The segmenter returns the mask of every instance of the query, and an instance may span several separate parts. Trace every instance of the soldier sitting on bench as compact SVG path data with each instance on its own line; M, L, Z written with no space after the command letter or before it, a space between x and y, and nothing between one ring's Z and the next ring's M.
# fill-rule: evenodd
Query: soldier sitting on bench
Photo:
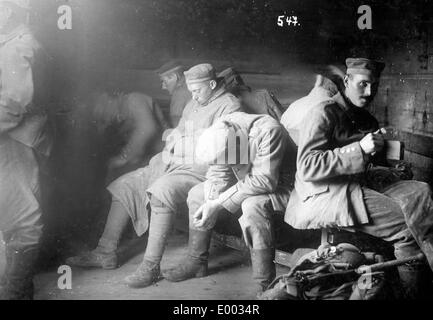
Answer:
M428 184L415 181L401 181L388 186L378 192L365 186L361 182L367 167L371 163L384 162L384 139L379 130L378 122L366 109L377 93L380 75L385 66L383 63L363 58L351 58L346 60L347 70L344 80L344 88L336 95L312 109L300 127L295 188L292 192L286 212L285 221L296 229L317 229L329 227L351 228L385 240L393 244L396 258L403 258L417 255L421 250L425 255L431 268L433 268L433 203L431 197L431 190ZM421 274L424 265L420 264L416 269L405 265L398 267L401 281L409 297L416 297L423 281Z
M284 212L292 187L295 164L295 147L288 134L278 121L267 115L252 115L241 112L237 112L223 117L215 124L204 132L198 141L196 157L211 165L207 175L207 181L192 188L188 195L188 204L190 217L189 246L189 254L176 268L163 272L164 277L170 281L176 282L207 275L209 248L212 231L219 215L232 214L238 217L245 241L251 254L253 277L257 285L257 293L261 293L275 277L275 267L274 262L275 246L272 219L274 212Z

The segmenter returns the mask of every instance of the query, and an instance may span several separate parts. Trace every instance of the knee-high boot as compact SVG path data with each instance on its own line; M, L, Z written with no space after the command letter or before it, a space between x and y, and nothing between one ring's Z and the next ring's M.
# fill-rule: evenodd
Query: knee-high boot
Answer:
M151 221L150 221L148 241L143 260L137 270L131 275L125 278L125 281L127 285L133 288L141 288L146 287L158 281L160 274L160 262L162 258L170 231L174 221L174 212L165 207L152 207Z
M5 270L1 277L0 278L0 288L5 286L7 283L7 277L8 271L11 265L12 261L12 250L5 250L6 265Z
M212 231L204 231L190 229L189 234L188 255L177 267L164 271L163 275L166 280L173 282L178 282L193 278L206 277L208 272L208 264L209 248L211 239Z
M32 300L34 288L33 283L33 277L35 273L36 264L39 253L39 249L38 246L32 246L21 248L17 250L8 245L6 247L6 254L9 259L6 269L6 279L5 284L0 295L0 300Z
M403 294L404 298L410 300L427 299L431 299L433 294L432 289L433 289L432 280L433 280L432 273L428 266L425 264L418 263L420 264L405 265L399 266L397 268L400 279L400 282L403 290Z
M253 279L256 284L256 292L259 294L267 289L270 283L275 279L276 273L276 269L274 261L275 255L275 248L268 248L266 249L250 249L251 258L253 275Z
M115 199L113 199L103 234L100 239L98 245L94 250L82 253L76 256L70 257L65 261L69 265L81 267L97 267L109 270L110 269L114 269L118 267L118 260L116 252L121 237L130 219L128 214L121 203Z

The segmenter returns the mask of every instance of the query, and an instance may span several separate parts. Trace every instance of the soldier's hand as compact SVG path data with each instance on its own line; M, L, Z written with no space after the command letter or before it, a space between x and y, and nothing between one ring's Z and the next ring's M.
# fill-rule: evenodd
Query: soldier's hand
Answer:
M380 133L369 133L360 141L360 145L365 154L370 155L375 154L373 153L380 152L383 148L385 143L384 140L383 135Z
M208 230L214 227L220 211L222 207L217 200L210 200L204 204L197 210L193 216L193 225L197 228Z

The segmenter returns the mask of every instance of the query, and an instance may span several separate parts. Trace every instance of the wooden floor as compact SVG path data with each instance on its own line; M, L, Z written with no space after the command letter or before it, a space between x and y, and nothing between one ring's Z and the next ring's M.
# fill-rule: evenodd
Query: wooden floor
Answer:
M110 300L183 300L187 299L198 300L254 300L253 285L251 278L251 268L248 257L238 251L224 247L213 241L211 248L209 269L210 275L204 278L190 280L180 283L171 283L163 279L153 286L142 289L131 289L124 284L123 279L134 271L141 262L142 254L135 256L118 269L114 270L72 268L72 290L59 290L57 283L60 276L55 270L37 275L35 282L36 287L35 300L93 300L97 299ZM177 233L171 237L162 262L162 269L173 266L187 254L187 235L183 233ZM4 249L0 246L0 273L4 267ZM288 272L286 268L277 266L277 274Z

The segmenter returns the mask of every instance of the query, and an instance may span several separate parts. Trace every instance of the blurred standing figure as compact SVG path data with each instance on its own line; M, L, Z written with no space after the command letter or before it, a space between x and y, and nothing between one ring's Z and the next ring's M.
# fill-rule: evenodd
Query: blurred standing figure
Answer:
M184 74L185 69L179 62L175 61L170 61L162 66L156 71L159 76L161 80L162 85L162 89L168 91L171 97L170 106L170 115L171 127L176 128L182 116L184 108L191 99L191 94L187 87Z
M42 234L43 224L41 220L40 162L49 155L51 144L47 134L46 117L47 97L43 89L49 89L46 82L42 79L45 54L26 24L28 12L30 8L28 0L0 0L0 226L6 246L6 270L3 278L0 299L13 300L33 298L33 277L35 273L35 263L38 256L40 239Z
M132 171L147 164L152 156L161 151L163 147L163 142L161 136L163 131L169 129L169 125L164 116L158 104L149 96L140 92L123 93L119 92L110 93L104 92L96 94L93 102L95 107L93 113L93 118L106 155L108 159L106 181L107 184L124 174Z

